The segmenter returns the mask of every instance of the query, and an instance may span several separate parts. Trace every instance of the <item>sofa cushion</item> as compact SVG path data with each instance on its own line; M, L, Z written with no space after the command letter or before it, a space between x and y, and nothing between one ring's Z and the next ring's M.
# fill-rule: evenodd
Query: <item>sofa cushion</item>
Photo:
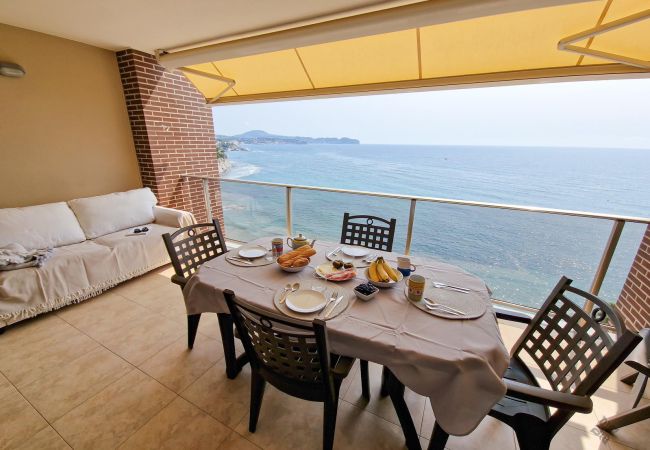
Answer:
M140 271L142 267L156 267L170 262L162 236L165 233L173 233L178 229L176 228L155 224L146 224L150 231L145 235L135 235L129 234L129 230L123 230L99 237L92 241L98 244L105 246L111 249L114 253L122 273L131 273Z
M17 243L28 249L40 249L50 247L56 247L83 242L86 238L75 215L65 202L54 203L25 207L0 209L0 247L5 247L10 244Z
M149 188L143 188L128 191L92 197L70 200L68 204L76 216L87 238L91 239L121 230L153 222L154 218L153 208L158 200Z

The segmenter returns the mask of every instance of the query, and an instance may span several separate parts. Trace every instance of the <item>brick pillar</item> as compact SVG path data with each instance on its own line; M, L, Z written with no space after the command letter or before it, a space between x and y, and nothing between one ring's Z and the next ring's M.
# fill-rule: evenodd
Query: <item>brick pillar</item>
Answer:
M618 301L617 306L619 310L625 319L626 326L632 330L637 331L642 328L646 328L650 327L650 225L649 225L642 240Z
M170 71L159 65L153 55L133 50L126 50L116 53L143 185L151 188L163 206L186 210L194 213L198 221L206 221L206 213L202 183L200 180L183 180L182 175L187 174L215 177L219 176L217 163L215 138L211 110L205 103L204 98L179 71ZM221 203L220 186L218 181L209 181L212 204L212 213L223 225L223 211Z

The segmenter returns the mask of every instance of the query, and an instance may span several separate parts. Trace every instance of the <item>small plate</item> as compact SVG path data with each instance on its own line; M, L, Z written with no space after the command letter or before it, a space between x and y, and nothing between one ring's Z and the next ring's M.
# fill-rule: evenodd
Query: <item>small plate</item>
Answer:
M299 313L310 313L318 311L324 307L326 302L324 294L315 290L301 289L288 294L285 302L288 308Z
M265 256L268 252L264 247L258 246L248 247L239 249L238 253L240 257L251 259L259 258Z
M355 257L363 257L368 255L369 254L369 250L365 248L361 247L349 246L343 246L341 250L342 252L348 256Z

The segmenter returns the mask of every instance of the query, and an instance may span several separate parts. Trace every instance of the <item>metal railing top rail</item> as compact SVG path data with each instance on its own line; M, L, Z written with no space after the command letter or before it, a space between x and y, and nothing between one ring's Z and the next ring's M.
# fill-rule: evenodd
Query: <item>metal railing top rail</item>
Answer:
M410 206L404 254L410 254L417 202L427 202L509 210L607 220L613 222L609 237L605 246L590 288L590 293L598 295L608 270L626 222L632 222L644 224L650 224L650 218L637 217L537 207L451 199L420 196L415 196L343 189L246 180L212 177L188 174L182 176L187 179L197 179L202 181L205 205L208 219L212 219L210 194L208 180L281 188L285 189L285 218L287 235L292 235L292 191L295 189L357 195L406 200L410 201ZM593 306L590 301L586 303L585 309L590 312Z
M484 202L422 196L397 194L324 187L246 180L212 177L197 175L187 174L182 177L188 178L254 185L317 191L388 198L394 199L411 200L436 203L499 209L579 217L647 224L650 224L650 218L599 213L571 210L557 209L541 207Z

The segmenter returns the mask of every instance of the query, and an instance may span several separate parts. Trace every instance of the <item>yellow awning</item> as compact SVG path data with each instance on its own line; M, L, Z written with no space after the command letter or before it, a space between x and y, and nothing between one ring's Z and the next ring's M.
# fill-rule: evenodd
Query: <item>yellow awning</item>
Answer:
M212 61L181 67L192 83L203 93L207 102L217 104L290 98L451 87L481 83L528 82L566 77L583 77L650 76L650 0L597 0L493 15L325 43L278 50ZM571 42L558 48L558 43L566 38Z

